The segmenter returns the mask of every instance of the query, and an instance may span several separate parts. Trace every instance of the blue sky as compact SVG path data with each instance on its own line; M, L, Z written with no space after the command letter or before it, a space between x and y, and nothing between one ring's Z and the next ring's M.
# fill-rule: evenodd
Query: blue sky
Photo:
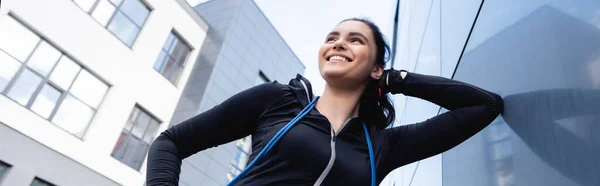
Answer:
M325 83L319 73L317 63L317 53L319 48L322 44L327 33L338 23L344 19L352 17L367 17L380 26L380 28L389 39L392 35L393 20L395 0L254 0L264 13L306 67L305 75L311 82L315 93L321 96ZM207 0L187 0L193 6Z

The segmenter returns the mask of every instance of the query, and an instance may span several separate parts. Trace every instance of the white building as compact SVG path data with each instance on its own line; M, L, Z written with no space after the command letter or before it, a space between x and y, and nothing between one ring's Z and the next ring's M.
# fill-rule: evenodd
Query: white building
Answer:
M149 142L168 126L206 36L208 25L184 0L3 0L0 12L0 186L41 185L103 185L143 185L145 174L145 161Z

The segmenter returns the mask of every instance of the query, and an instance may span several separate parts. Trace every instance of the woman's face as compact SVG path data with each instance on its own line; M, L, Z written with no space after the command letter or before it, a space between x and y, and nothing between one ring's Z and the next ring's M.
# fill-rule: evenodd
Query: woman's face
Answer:
M346 84L342 86L360 85L366 83L370 79L379 79L383 71L381 66L377 65L375 61L376 57L376 47L372 32L368 25L359 21L345 21L336 26L327 36L319 51L319 69L322 77L330 84Z

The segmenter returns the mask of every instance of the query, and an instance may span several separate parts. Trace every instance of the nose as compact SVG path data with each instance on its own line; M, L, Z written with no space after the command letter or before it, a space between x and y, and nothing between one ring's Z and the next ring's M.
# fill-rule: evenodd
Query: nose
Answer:
M344 44L343 44L341 39L337 40L333 45L333 49L336 50L345 50Z

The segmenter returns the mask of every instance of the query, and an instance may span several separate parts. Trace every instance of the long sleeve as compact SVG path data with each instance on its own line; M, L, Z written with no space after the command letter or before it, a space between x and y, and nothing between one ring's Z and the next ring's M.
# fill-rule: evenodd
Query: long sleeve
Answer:
M421 122L387 129L386 128L383 132L387 147L391 149L386 155L385 169L390 171L400 166L404 165L439 154L456 146L480 131L495 119L503 110L503 103L502 98L498 95L466 83L441 77L425 75L414 73L408 73L405 78L401 78L398 71L392 71L389 80L389 88L392 93L400 93L408 96L420 98L429 101L449 110L450 111Z
M284 95L284 85L273 83L265 83L239 93L226 100L222 103L209 110L178 124L171 127L159 135L152 144L149 151L147 169L146 183L148 186L161 185L178 185L181 163L183 159L205 149L217 146L249 135L255 130L259 116L280 97Z

